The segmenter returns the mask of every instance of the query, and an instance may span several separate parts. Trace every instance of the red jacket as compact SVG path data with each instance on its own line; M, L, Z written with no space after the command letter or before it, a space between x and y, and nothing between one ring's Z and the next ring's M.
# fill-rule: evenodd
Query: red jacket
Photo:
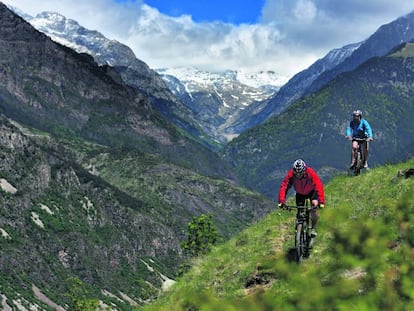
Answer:
M306 167L306 171L304 177L300 179L294 175L293 169L290 169L281 184L279 192L279 203L286 203L286 195L289 189L293 186L296 192L303 195L307 195L314 189L317 193L318 199L320 204L325 204L323 184L315 171L311 167Z

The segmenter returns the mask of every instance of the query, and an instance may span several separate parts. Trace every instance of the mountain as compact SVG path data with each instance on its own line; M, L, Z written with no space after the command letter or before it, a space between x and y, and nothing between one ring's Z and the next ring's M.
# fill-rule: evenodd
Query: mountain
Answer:
M391 49L404 42L407 42L414 38L414 12L410 13L382 26L356 49L350 56L333 68L322 73L309 87L305 92L308 94L322 87L328 82L343 72L351 71L372 57L387 55Z
M199 126L191 109L189 109L172 93L159 74L155 71L149 68L147 64L137 58L131 49L127 46L115 40L110 40L97 31L86 29L73 20L65 18L63 15L55 12L43 12L33 17L27 14L22 13L19 9L12 8L19 14L32 24L33 27L49 36L53 40L80 53L85 53L91 55L100 66L108 65L114 68L120 75L123 81L146 96L150 101L152 106L160 112L165 117L174 122L174 124L185 131L190 135L210 147L214 147L214 143L210 139Z
M321 212L318 234L309 257L299 266L294 259L294 227L295 215L293 211L275 211L259 222L245 230L226 243L213 249L211 253L195 262L192 270L181 278L172 288L155 302L143 308L144 311L190 310L282 310L413 310L414 298L411 285L414 278L414 260L413 247L414 229L412 224L414 220L414 176L414 158L407 162L377 168L356 178L352 176L338 176L328 183L325 188L329 202Z
M91 295L102 304L117 310L127 310L156 298L162 287L172 283L181 262L185 259L179 243L185 238L188 222L194 217L211 213L222 241L229 238L270 211L275 204L263 196L238 186L234 180L232 171L218 156L202 145L190 139L156 111L147 97L136 89L125 84L118 71L107 65L99 66L90 55L78 53L53 41L0 3L0 159L0 291L3 309L72 310L86 310L86 305L96 303L83 298Z
M250 188L254 189L275 199L281 180L296 158L302 158L312 167L318 170L323 179L327 180L336 174L344 172L350 160L350 143L344 138L346 126L350 120L352 111L358 108L362 110L373 129L374 139L370 149L370 165L376 165L403 160L414 154L414 129L412 125L414 86L414 55L411 48L412 42L398 46L390 55L370 59L352 71L341 74L318 91L297 101L279 115L270 119L261 125L251 128L229 143L222 154L237 169L239 178Z
M254 73L249 73L242 71L233 71L229 70L222 72L210 72L198 70L194 68L170 68L156 70L164 79L171 90L196 114L198 122L201 124L203 129L213 137L222 142L226 142L241 133L244 129L242 128L237 131L229 130L236 123L240 122L243 111L258 102L261 102L275 93L285 81L284 78L271 71Z
M335 49L331 51L324 57L316 62L307 69L297 74L292 78L273 96L263 102L258 103L258 108L253 105L246 109L246 115L240 119L240 123L235 125L235 132L239 129L246 129L259 124L282 112L286 108L297 100L318 90L323 87L330 81L339 75L344 72L351 71L369 59L376 56L385 56L394 46L408 41L414 38L414 11L380 27L376 32L367 39L360 43L350 44L339 49Z
M209 136L219 143L223 143L240 133L243 129L236 131L228 130L234 122L239 122L239 116L245 108L254 103L262 101L275 93L287 80L271 71L264 71L256 73L249 73L242 71L208 72L190 68L173 68L152 70L143 62L135 57L131 49L117 41L108 39L98 32L86 29L73 20L66 18L59 13L49 12L43 12L34 17L12 8L19 14L32 24L36 29L46 34L54 40L79 52L91 55L99 65L107 64L115 68L127 84L135 88L149 97L153 106L165 116L195 137L200 139L210 147L214 147L214 142L209 141Z
M294 75L288 82L283 85L277 93L265 100L251 105L243 112L243 117L240 118L239 122L236 123L231 127L236 131L249 128L262 123L266 120L280 113L290 105L304 95L305 91L322 73L331 69L341 63L353 53L362 43L353 44L347 45L341 48L332 50L325 56L317 61L308 68Z
M3 17L0 35L3 39L3 43L0 47L0 54L4 70L0 73L2 81L0 89L0 111L19 122L61 135L69 134L77 135L101 143L119 147L136 149L150 153L158 153L181 165L190 166L205 174L232 177L230 170L219 160L214 163L209 160L218 157L199 143L186 137L190 135L178 129L155 109L145 94L125 84L118 71L107 65L98 66L89 54L80 54L49 39L50 38L34 29L31 25L11 15L3 9Z

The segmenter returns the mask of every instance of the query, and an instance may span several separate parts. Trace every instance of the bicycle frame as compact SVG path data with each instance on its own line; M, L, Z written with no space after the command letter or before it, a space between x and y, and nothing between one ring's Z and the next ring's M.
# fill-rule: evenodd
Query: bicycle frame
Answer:
M354 162L355 164L353 170L354 168L354 174L355 176L359 175L365 161L365 153L362 147L364 146L363 142L367 142L367 139L365 138L352 138L352 141L357 141L358 145L358 147L355 151L354 154Z

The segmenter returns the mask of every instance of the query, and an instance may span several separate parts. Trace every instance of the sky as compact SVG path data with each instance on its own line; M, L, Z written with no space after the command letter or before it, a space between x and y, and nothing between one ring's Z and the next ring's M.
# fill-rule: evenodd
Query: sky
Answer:
M235 70L254 71L271 70L284 77L288 78L305 69L327 54L330 50L365 40L380 27L414 10L414 1L410 0L223 0L46 0L0 0L33 16L44 11L53 11L75 20L86 28L99 31L108 38L116 40L129 46L138 58L148 64L152 69L191 66L202 70L219 71L229 69Z

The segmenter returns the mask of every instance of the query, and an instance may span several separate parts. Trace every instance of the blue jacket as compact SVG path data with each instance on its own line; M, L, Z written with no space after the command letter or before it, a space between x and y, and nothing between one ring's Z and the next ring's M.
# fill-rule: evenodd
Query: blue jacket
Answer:
M368 122L363 117L360 121L359 125L351 119L346 131L346 136L361 138L372 138L373 136L371 127Z

